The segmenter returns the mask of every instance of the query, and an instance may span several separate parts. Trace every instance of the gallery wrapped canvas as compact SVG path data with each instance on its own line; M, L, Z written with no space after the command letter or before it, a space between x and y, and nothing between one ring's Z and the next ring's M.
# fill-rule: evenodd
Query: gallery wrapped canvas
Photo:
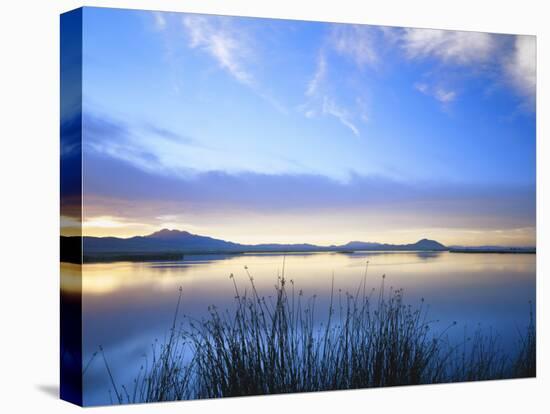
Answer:
M61 15L61 398L80 405L90 406L534 377L536 373L536 42L533 36L85 7Z

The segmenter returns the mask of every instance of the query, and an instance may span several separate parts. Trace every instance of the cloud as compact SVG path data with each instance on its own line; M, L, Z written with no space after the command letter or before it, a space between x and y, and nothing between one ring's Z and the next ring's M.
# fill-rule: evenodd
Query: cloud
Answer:
M466 66L478 73L486 73L489 67L493 68L495 61L494 55L502 46L502 42L498 40L496 36L488 33L427 29L417 29L408 28L394 31L401 34L401 38L397 41L409 59L424 59L431 58L437 60L446 66L446 70L430 72L429 77L433 79L430 83L420 82L414 84L414 88L420 92L435 99L443 105L447 105L455 100L458 92L448 86L442 86L441 84L455 83L457 80L450 81L447 72L447 67L452 65L460 65L462 74Z
M435 57L446 63L452 63L465 65L484 62L490 60L492 54L495 50L497 45L494 36L488 33L425 29L416 29L409 28L403 29L402 42L402 46L405 50L408 57L412 59L427 57Z
M199 145L194 140L186 136L184 136L169 129L165 128L149 123L145 123L141 128L146 132L148 132L156 136L155 138L159 137L164 139L170 141L174 142L178 144L195 145Z
M434 93L434 97L439 101L443 103L448 103L454 100L456 96L456 92L450 90L446 90L442 88L436 88L436 89Z
M424 94L427 94L429 90L429 86L425 83L415 83L414 86L415 89L420 92Z
M439 86L433 87L425 83L418 82L414 84L414 88L421 93L425 95L430 96L434 98L438 101L443 104L447 104L451 102L455 99L457 95L455 91Z
M213 58L221 69L225 71L238 82L248 87L259 97L265 101L282 114L288 114L287 107L265 89L255 77L251 68L258 60L258 48L254 46L252 39L253 35L242 25L238 25L239 18L235 17L188 15L184 15L181 22L189 41L188 46L192 49L202 50Z
M182 20L183 25L186 30L189 37L189 47L203 50L213 57L218 63L220 67L226 71L239 82L248 86L252 86L256 83L251 73L246 69L246 62L249 58L251 53L250 48L241 32L232 26L230 18L226 18L218 16L211 16L185 15Z
M189 168L184 168L173 158L176 154L201 149L201 145L190 138L164 127L160 127L147 122L131 125L125 122L103 115L85 112L82 121L82 138L85 156L95 153L129 163L147 172L156 173L164 172L179 175L188 173Z
M330 90L327 79L328 73L328 66L327 57L324 51L321 51L318 57L315 72L307 84L305 94L309 101L301 107L304 114L308 119L314 118L318 114L335 117L340 123L351 131L356 136L360 136L360 131L353 121L354 115L351 111L336 103L336 100ZM366 120L365 105L363 100L357 98L355 103L359 102L362 113L362 119Z
M219 170L234 173L249 171L260 173L309 172L311 167L283 154L272 150L257 150L252 158L247 155L248 143L225 143L218 140L206 142L199 137L190 137L179 131L179 127L171 126L163 126L147 120L130 120L108 115L93 108L84 112L82 132L85 158L98 157L107 162L108 158L130 165L147 173L167 177L188 178L200 172ZM228 157L228 150L232 155Z
M496 35L487 33L425 29L396 29L392 31L395 36L400 33L399 43L409 59L433 58L448 66L455 65L472 68L477 75L485 76L492 80L497 79L512 86L516 93L526 99L525 106L534 110L536 89L536 38L532 36L519 36ZM432 96L443 103L453 101L456 97L456 92L444 89L421 90L422 84L415 84L415 88L421 92ZM438 78L446 78L441 73ZM509 39L513 39L512 45Z
M342 55L350 57L359 68L363 68L367 65L375 65L379 59L375 46L376 40L372 26L360 25L337 24L333 26L329 39L329 43L334 51Z
M336 118L341 124L347 128L356 136L360 136L360 131L353 119L358 119L368 123L367 105L365 99L357 95L351 98L346 106L341 104L342 99L337 99L336 94L329 78L329 58L335 58L341 56L351 59L358 69L362 70L367 66L374 66L379 62L379 57L375 47L377 41L376 37L377 29L366 25L332 24L329 33L319 51L315 71L307 84L305 94L309 101L300 107L307 118L313 118L318 114L332 116ZM340 85L340 96L347 94L342 89L344 85Z
M353 211L363 214L384 217L391 221L406 217L416 226L429 224L449 227L492 228L515 228L532 227L535 223L535 187L531 185L478 185L437 182L421 182L413 183L393 180L378 176L364 176L354 175L346 184L319 175L305 174L267 174L247 173L229 174L218 171L198 173L188 177L164 176L148 174L128 164L90 157L87 163L89 171L84 178L86 205L90 216L126 216L129 221L136 221L133 215L152 217L172 215L193 216L206 214L224 220L232 220L236 222L246 214L275 215L295 212L308 216L323 212L335 212L341 216Z
M79 156L81 151L81 144L82 130L81 113L79 109L68 114L63 114L61 120L60 133L61 137L60 148L60 155L63 160L74 156Z
M327 70L327 64L326 57L324 53L320 53L318 59L316 69L314 75L308 83L306 91L306 96L312 97L316 95L319 91L321 87L322 83L325 79Z
M456 92L454 91L440 86L434 87L431 86L426 83L419 82L414 84L414 88L421 93L428 96L432 97L443 104L447 104L453 101L456 97Z
M360 134L358 129L351 119L351 116L347 110L343 108L338 106L333 100L326 96L325 96L323 100L322 113L326 115L330 115L336 117L341 123L352 131L354 135L358 137Z
M66 216L71 215L78 215L78 209L80 205L82 187L81 177L82 179L82 130L81 113L79 109L74 111L62 113L60 134L61 132L60 153L61 160L60 169L60 182L61 204L62 214Z
M521 95L525 96L528 100L528 104L534 106L536 95L536 36L517 35L515 39L513 51L505 63L505 71L509 81Z
M155 28L160 31L166 30L167 22L165 18L165 12L163 12L153 11L152 13L154 21Z

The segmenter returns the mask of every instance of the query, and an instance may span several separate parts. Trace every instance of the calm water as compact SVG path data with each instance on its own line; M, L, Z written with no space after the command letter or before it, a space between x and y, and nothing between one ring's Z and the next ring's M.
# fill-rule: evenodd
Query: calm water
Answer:
M325 318L333 272L336 288L351 292L356 289L362 277L368 259L369 265L367 284L369 288L380 288L382 274L386 274L386 287L404 288L406 302L416 306L423 297L430 306L429 314L440 321L434 327L441 330L456 321L458 325L450 330L451 337L458 340L464 336L464 328L471 332L479 327L498 332L505 350L513 350L517 343L519 330L527 325L529 317L529 301L535 301L535 255L521 254L457 254L449 253L390 252L345 254L333 253L297 254L287 255L285 261L285 276L295 282L296 289L303 289L305 297L317 295L318 318ZM183 289L181 312L197 317L205 315L209 304L214 304L221 308L232 308L234 293L229 275L233 273L238 283L244 288L249 283L243 266L247 265L261 294L271 295L277 276L283 268L283 256L271 254L228 256L190 256L179 262L87 264L83 266L83 318L84 364L101 344L109 360L116 382L130 386L146 354L156 338L162 341L171 323L180 285ZM84 404L109 404L109 383L103 362L96 358L90 366L84 378Z

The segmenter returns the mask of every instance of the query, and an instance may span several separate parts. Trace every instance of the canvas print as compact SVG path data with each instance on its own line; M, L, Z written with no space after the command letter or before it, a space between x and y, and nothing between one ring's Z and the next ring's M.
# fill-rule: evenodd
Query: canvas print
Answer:
M61 15L61 397L76 404L89 406L535 377L536 362L536 37L521 35L85 7Z

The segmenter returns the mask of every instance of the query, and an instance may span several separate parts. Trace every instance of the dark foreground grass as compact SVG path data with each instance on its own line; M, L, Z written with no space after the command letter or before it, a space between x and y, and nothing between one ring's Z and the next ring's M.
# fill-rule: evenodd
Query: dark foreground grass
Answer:
M297 392L304 392L511 378L532 377L536 375L536 351L534 318L532 312L529 325L518 341L518 352L514 355L505 355L499 347L498 336L478 331L458 344L451 344L447 338L447 331L433 334L426 306L422 303L416 308L404 303L402 290L384 289L384 276L379 291L366 289L366 272L356 292L350 293L335 292L333 283L328 312L322 324L315 317L315 297L305 298L301 290L296 293L293 281L278 277L273 296L265 297L258 293L253 278L245 267L250 283L242 292L231 274L235 292L235 308L221 312L214 306L209 306L209 317L202 320L189 319L178 327L177 323L181 292L169 336L163 344L153 344L151 361L145 363L130 390L115 383L104 357L116 401L122 403L164 401Z

